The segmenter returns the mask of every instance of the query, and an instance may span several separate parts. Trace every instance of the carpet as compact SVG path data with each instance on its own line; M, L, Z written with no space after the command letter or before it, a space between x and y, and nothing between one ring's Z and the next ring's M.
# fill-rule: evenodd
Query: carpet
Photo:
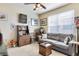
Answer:
M41 56L43 55L39 54L39 46L37 42L34 42L34 43L20 47L10 48L7 49L9 57L10 56ZM67 56L62 53L58 52L54 50L52 50L52 54L48 56Z

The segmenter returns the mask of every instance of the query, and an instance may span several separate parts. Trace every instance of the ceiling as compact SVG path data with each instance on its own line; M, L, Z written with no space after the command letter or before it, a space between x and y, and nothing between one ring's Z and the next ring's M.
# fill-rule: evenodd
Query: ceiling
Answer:
M10 3L10 5L15 6L21 7L26 9L30 8L28 9L38 14L40 14L48 11L53 10L60 7L65 5L69 3L42 3L46 8L47 9L39 8L39 9L34 11L33 9L34 5L34 4L25 5L22 3Z
M62 6L66 5L68 3L45 3L42 5L46 6L46 9L40 8L38 10L34 11L39 14L52 10L53 10Z

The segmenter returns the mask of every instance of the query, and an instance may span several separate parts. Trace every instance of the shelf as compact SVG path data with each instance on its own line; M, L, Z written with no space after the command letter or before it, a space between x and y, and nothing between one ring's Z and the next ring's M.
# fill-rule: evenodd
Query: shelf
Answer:
M29 31L28 26L18 25L17 26L17 38L18 44L16 45L21 46L28 44L29 42L30 44L30 36L28 35Z

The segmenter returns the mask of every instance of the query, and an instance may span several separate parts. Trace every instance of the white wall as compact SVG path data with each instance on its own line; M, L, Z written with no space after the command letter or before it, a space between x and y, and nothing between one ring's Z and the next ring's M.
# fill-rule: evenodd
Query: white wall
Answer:
M31 26L30 23L31 23L30 18L33 18L38 19L37 14L32 11L31 11L29 7L26 8L25 6L24 9L21 5L21 7L19 6L7 4L0 4L0 12L5 14L5 16L8 16L4 19L7 21L1 21L0 19L0 30L3 34L3 37L5 41L11 39L16 39L16 28L12 28L11 25L19 23L18 22L18 14L21 13L28 15L27 16L27 20L29 21L27 21L29 25L30 29L31 30L32 30L38 27L39 25L35 27L36 26Z

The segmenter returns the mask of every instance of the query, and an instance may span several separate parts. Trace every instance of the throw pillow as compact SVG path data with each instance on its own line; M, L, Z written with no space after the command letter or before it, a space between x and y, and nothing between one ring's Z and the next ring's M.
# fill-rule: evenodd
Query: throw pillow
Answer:
M40 41L42 38L42 36L40 35L38 37Z
M42 39L47 39L47 34L42 34Z
M67 36L64 41L64 42L67 46L71 40L71 37L69 36Z

